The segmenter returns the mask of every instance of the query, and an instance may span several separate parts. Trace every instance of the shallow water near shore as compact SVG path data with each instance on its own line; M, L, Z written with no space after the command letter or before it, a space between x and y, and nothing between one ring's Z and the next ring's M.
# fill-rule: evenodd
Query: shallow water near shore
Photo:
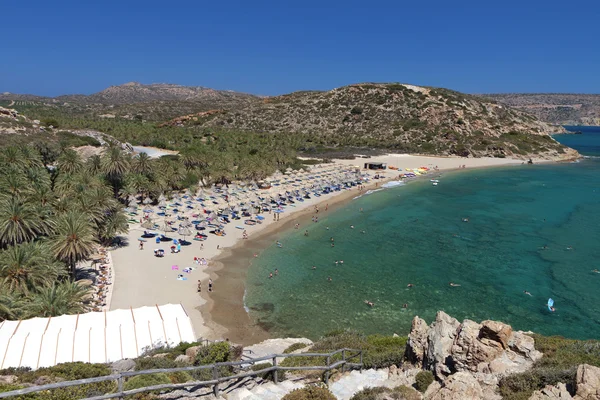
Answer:
M576 163L495 168L443 174L437 187L426 180L389 188L354 199L328 215L321 214L318 223L307 222L298 229L282 233L279 238L284 247L270 246L255 259L248 271L245 300L251 317L274 336L305 336L313 339L333 329L353 328L365 333L406 334L415 314L431 322L437 310L443 310L458 319L501 320L520 329L575 338L598 338L600 334L600 275L591 271L600 267L600 158L600 132L557 137L591 158ZM555 300L556 313L549 312L545 304L550 296ZM267 278L276 268L279 273L273 279ZM373 308L365 305L365 299L376 304ZM461 286L451 288L450 281Z

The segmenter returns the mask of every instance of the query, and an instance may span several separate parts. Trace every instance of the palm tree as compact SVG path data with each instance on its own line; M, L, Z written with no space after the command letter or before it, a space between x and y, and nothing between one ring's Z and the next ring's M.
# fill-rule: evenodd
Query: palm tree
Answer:
M47 221L40 219L37 211L33 205L15 197L5 197L0 199L0 245L5 246L10 245L14 245L32 240L39 234L46 234L49 230L49 226Z
M100 156L95 154L89 157L86 163L86 168L88 172L89 173L95 176L96 175L100 173L102 169L102 161Z
M147 153L142 152L133 158L132 167L132 171L136 173L148 176L148 175L152 174L153 170L153 165L152 160Z
M0 322L4 320L16 320L21 319L23 312L26 307L28 302L24 297L19 294L9 292L5 287L0 287Z
M59 157L57 161L57 167L59 172L67 174L73 174L79 172L83 166L83 162L79 154L75 150L71 149L65 149Z
M114 212L108 213L99 224L98 235L100 240L106 243L110 242L113 239L119 234L128 232L129 227L127 218L123 212L119 210Z
M64 272L63 270L64 266L52 259L45 246L39 243L26 243L9 247L7 250L0 252L0 278L1 286L13 292L20 292L26 294L33 290L40 287L52 285Z
M93 228L91 223L84 213L68 212L57 218L55 231L55 235L51 239L51 248L55 257L69 265L72 276L75 277L77 263L87 258L94 250L95 245Z
M102 170L106 175L109 182L112 185L114 197L118 199L118 194L123 176L128 172L130 164L127 155L118 147L112 145L105 153L102 158Z
M89 294L89 289L72 282L68 282L57 283L53 286L41 288L36 294L32 296L31 301L27 306L24 312L25 317L48 317L85 312L86 308L83 302Z

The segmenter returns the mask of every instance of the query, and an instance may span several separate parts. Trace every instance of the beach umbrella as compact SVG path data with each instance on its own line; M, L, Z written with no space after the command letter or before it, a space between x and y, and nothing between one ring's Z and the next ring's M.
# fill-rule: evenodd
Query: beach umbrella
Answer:
M162 230L165 232L165 236L169 230L170 233L171 232L172 232L171 226L169 224L167 220L165 220L163 224Z
M137 202L135 198L130 198L128 202L128 206L133 208L137 208Z
M154 228L154 222L149 218L148 217L141 225L141 227L145 229L150 229Z
M148 206L144 208L143 211L145 213L152 213L155 211L150 207Z
M144 197L143 204L147 204L146 205L151 203L153 201L148 197L146 197L145 199Z
M131 207L127 207L126 209L125 207L125 211L126 213L135 214L137 212L137 208Z
M181 227L180 225L179 232L178 230L179 235L183 236L185 241L187 236L191 236L192 234L192 232L189 227L185 226Z

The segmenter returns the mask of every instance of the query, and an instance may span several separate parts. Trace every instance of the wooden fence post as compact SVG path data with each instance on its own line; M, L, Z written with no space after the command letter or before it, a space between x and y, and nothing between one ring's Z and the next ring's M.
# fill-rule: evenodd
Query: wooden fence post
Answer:
M123 391L124 382L123 381L123 377L119 372L119 376L117 380L118 386L118 393L122 393ZM120 400L123 400L124 398L121 394L119 397Z
M360 370L361 374L363 370L363 352L364 351L360 350Z
M330 362L330 356L327 356L326 363L328 368L325 373L324 382L327 386L328 384L330 372L329 368Z
M342 367L341 369L343 374L345 372L345 368L346 364L345 365L346 359L345 350L346 349L342 350L342 360L343 362Z
M218 368L215 364L213 367L213 380L218 380L219 376ZM218 398L219 396L219 384L220 383L216 382L213 389L214 396Z
M273 372L274 376L273 374L274 383L277 384L278 384L278 374L277 361L277 357L273 357L272 363L275 368L276 366L276 368Z

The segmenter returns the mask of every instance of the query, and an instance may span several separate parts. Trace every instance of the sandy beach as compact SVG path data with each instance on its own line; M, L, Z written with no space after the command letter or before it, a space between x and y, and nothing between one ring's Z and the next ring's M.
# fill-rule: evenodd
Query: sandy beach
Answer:
M293 227L295 223L305 224L314 213L314 206L318 205L321 213L335 211L336 205L344 203L359 194L357 187L295 203L293 208L288 206L277 221L273 221L273 214L264 213L264 222L253 226L243 225L243 220L233 221L226 226L226 236L209 235L204 243L191 240L191 245L181 247L181 253L171 254L169 248L171 243L155 244L153 238L144 243L144 249L140 250L138 240L145 230L137 223L132 223L123 246L111 252L114 268L114 284L110 309L116 309L163 304L181 303L191 318L196 336L211 339L227 338L236 343L249 344L258 342L268 337L268 333L261 326L254 326L244 308L243 300L246 270L256 254L276 240L276 233ZM523 160L488 158L433 157L390 154L366 159L342 160L311 169L310 174L334 174L336 170L346 169L355 165L362 167L365 162L382 162L400 169L426 167L443 171L454 170L465 164L466 169L523 164ZM401 171L387 169L384 179L372 180L365 185L365 191L386 181L397 179ZM291 186L282 185L258 193L273 195L291 190ZM153 250L158 247L165 248L165 256L161 258L154 257ZM194 264L194 257L203 258L209 261L207 266ZM214 292L208 293L208 278L214 281ZM235 225L241 225L250 237L243 240L243 229L236 229ZM197 293L197 280L202 281L202 294ZM190 273L182 272L187 267L195 267ZM178 232L173 232L170 237L179 238ZM183 275L187 280L177 280L178 275ZM372 177L379 171L369 171Z

